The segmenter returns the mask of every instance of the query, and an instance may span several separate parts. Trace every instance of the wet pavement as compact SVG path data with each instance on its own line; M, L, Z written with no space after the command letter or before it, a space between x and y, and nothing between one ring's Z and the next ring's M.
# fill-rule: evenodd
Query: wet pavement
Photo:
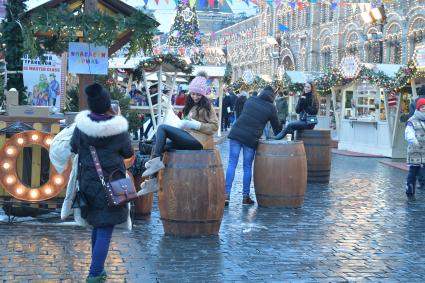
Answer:
M331 181L329 185L308 185L303 209L273 209L241 205L242 163L238 167L229 207L225 209L225 213L219 235L215 237L183 238L164 236L156 199L151 217L146 220L137 220L133 231L115 230L106 266L110 282L365 282L423 282L425 277L425 190L417 190L417 201L407 201L404 192L405 172L381 164L377 158L362 158L342 156L333 154ZM1 279L5 282L82 282L87 274L90 260L90 231L79 227L38 224L2 224L0 228L0 251ZM227 163L227 141L220 146L225 168Z

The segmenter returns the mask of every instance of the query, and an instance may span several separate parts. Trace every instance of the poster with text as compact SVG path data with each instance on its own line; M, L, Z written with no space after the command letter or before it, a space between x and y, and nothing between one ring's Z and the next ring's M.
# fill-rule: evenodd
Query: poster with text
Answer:
M39 58L33 59L26 55L23 58L23 74L24 84L27 89L28 99L28 104L36 106L53 106L59 109L63 108L64 78L62 64L63 62L61 57L51 54L46 54L44 61Z
M92 44L87 43L69 42L69 49L68 58L69 73L80 74L87 74L106 75L108 71L108 48L103 46L99 46Z

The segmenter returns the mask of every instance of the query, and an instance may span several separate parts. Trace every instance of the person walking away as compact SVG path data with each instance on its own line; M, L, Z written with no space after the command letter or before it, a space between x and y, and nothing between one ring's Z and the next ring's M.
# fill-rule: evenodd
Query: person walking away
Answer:
M421 169L424 165L425 161L425 98L420 98L417 102L415 111L412 117L407 121L405 131L405 138L408 143L407 152L407 161L409 168L409 170L406 182L406 194L409 199L414 199L415 195L416 183L416 178L420 175Z
M236 120L241 115L244 105L247 100L247 96L248 96L247 92L244 91L243 90L237 99L235 103L235 110Z
M225 93L227 94L223 97L222 106L222 122L221 128L222 126L222 131L227 131L227 129L230 125L229 120L229 116L230 112L231 102L229 93Z
M156 134L156 141L152 158L145 165L146 169L142 176L150 176L152 177L141 184L142 190L138 192L138 196L157 191L159 187L157 180L154 176L158 171L164 168L162 159L166 144L167 138L172 142L166 146L180 150L194 150L213 149L215 144L211 143L214 134L218 131L218 117L210 101L207 97L207 74L201 71L189 84L189 91L190 95L186 98L186 103L183 109L184 118L181 122L181 128L174 127L169 125L163 124L158 127Z
M228 167L226 171L226 192L225 205L229 204L232 185L235 175L235 171L238 163L240 151L243 150L243 198L242 203L247 205L255 203L250 197L250 187L252 176L252 165L254 158L256 149L266 123L270 122L275 133L277 133L282 129L278 117L276 107L274 104L275 96L271 87L267 85L258 97L252 97L247 100L240 116L232 127L228 136L229 140L229 158Z
M306 119L312 116L316 118L316 124L317 122L317 117L314 116L317 115L319 102L318 101L318 97L312 82L307 82L304 86L304 93L299 99L296 108L296 113L299 114L299 120L289 123L279 134L274 137L274 139L279 140L284 138L287 134L291 134L293 139L294 132L295 130L312 129L315 127L315 123L312 123Z
M237 98L238 98L235 93L231 90L229 91L230 103L230 110L231 112L229 114L229 126L233 124L236 119L235 112L235 106Z
M98 176L89 146L95 147L104 175L109 176L117 169L122 176L126 174L124 159L130 158L134 154L128 131L128 123L126 119L112 110L110 94L103 89L101 85L94 83L85 88L89 110L80 112L75 119L76 126L71 139L71 151L79 156L78 181L79 190L84 196L87 206L81 208L82 217L93 227L91 239L92 253L91 265L86 282L104 282L106 275L104 264L107 256L111 238L115 225L126 222L128 214L128 206L126 205L112 208L108 206L104 187Z

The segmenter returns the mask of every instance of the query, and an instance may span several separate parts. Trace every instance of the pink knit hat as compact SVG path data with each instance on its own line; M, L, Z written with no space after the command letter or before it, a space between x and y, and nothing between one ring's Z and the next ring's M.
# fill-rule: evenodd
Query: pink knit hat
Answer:
M201 72L190 82L189 87L189 92L194 93L200 94L204 96L206 96L208 93L207 77L206 73L202 72Z

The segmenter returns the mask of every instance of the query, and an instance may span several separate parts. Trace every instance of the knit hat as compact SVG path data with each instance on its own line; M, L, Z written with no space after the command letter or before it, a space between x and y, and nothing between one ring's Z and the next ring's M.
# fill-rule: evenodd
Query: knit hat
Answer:
M205 72L199 72L197 76L190 82L189 87L189 92L194 93L200 94L204 96L205 96L208 94L207 75Z
M421 106L425 105L425 98L422 98L418 99L418 100L416 104L416 109L419 110Z
M103 114L107 112L110 108L111 106L111 99L109 93L105 91L101 85L97 83L94 83L85 87L85 92L87 96L87 101L89 109L93 112L99 114Z

